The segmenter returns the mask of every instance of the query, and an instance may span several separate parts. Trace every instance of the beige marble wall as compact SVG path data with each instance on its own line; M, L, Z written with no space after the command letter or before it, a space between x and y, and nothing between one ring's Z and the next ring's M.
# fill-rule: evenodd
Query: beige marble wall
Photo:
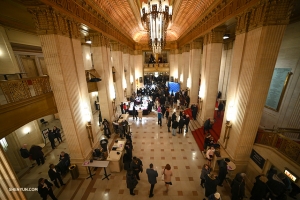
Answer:
M45 58L45 60L49 74L51 87L52 88L58 109L61 122L68 145L69 151L71 155L72 163L77 164L81 166L82 161L90 154L91 150L90 142L86 128L87 118L92 119L90 107L90 103L88 97L87 86L82 58L82 51L80 41L75 39L70 39L69 37L52 34L47 35L39 35L42 44L42 48ZM86 172L86 169L79 167L80 172Z
M232 54L234 41L225 41L227 42L223 44L222 55L220 69L219 82L218 87L218 91L221 91L222 94L221 99L226 99L227 97L227 92L229 80L230 76L229 78L232 62Z
M203 51L205 51L205 53L203 53L203 58L202 67L203 65L202 73L204 78L201 81L203 91L200 91L201 96L202 94L203 99L202 110L200 122L202 123L208 118L214 119L214 114L216 98L218 90L219 73L222 53L222 43L209 43L205 45L204 46Z
M130 50L129 60L130 66L129 64L130 68L130 79L129 77L130 81L130 94L131 94L136 91L134 90L135 86L135 76L134 61L134 56Z
M183 63L181 64L183 64L181 70L183 80L181 86L181 88L185 90L187 87L187 81L190 75L190 45L188 44L189 45L185 45L184 50L184 52L182 54Z
M246 168L256 135L263 109L269 87L281 41L285 30L285 25L278 25L276 26L262 27L237 35L235 44L233 64L231 71L227 105L226 106L225 117L230 113L232 114L231 123L232 123L232 127L226 151L236 163L241 170L245 170ZM221 138L223 138L224 130L224 125L223 125Z
M112 47L111 55L112 59L112 66L114 66L116 72L115 74L116 80L115 84L116 100L116 104L120 105L120 102L124 102L124 80L124 73L123 56L122 49L119 43L111 43Z
M190 101L191 103L195 103L198 101L199 91L200 86L199 85L200 76L201 66L202 47L202 41L194 41L192 45L191 44L190 59L191 70L190 77L191 82L190 95Z
M134 60L134 67L135 73L134 71L135 77L134 75L136 87L135 90L135 92L137 87L139 87L140 88L144 86L143 82L141 83L138 81L140 80L136 81L140 78L138 77L143 77L143 66L142 62L143 58L142 53L141 51L135 51Z
M130 86L131 85L130 82L130 56L128 51L123 53L123 57L124 69L125 71L126 69L126 73L124 70L124 76L124 81L126 85L126 87L124 86L126 88L125 97L129 96L131 95Z
M1 198L6 199L16 200L23 199L27 199L22 191L15 191L13 192L9 191L9 188L20 188L20 186L18 182L18 180L12 166L10 164L1 145L0 146L0 175L1 179L0 184L0 194Z
M9 41L5 30L4 27L0 26L0 53L1 57L0 62L0 74L11 74L20 72L15 56L12 49ZM2 80L2 77L1 78Z
M299 61L300 57L300 37L298 36L300 31L300 22L296 22L288 25L284 34L282 42L280 48L276 63L275 68L292 68L293 75L292 75L290 80L281 105L279 112L274 111L267 108L264 108L261 120L260 125L266 128L281 127L295 128L300 129L300 107L298 106L300 101L300 86L299 82L300 78L300 65Z
M93 68L92 64L91 49L91 45L89 44L83 44L81 45L82 51L82 55L84 67L85 70L89 70Z

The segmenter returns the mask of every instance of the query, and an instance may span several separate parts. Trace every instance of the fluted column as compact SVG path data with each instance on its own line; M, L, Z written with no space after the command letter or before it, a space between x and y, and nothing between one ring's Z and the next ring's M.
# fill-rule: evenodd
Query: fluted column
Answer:
M81 173L86 173L86 168L81 167L82 162L90 157L92 148L96 143L96 141L92 142L89 138L88 132L86 128L87 121L92 121L91 107L88 92L84 66L83 67L82 51L80 39L79 26L80 24L49 7L37 7L28 9L34 18L38 34L41 41L43 54L45 59L47 70L49 74L50 83L53 91L61 122L68 145L68 150L71 156L71 164L77 164ZM95 139L95 131L93 131L93 136Z
M123 86L127 89L126 90L124 93L126 99L127 95L129 97L131 95L130 90L130 57L129 50L128 48L124 48L123 51L123 57L124 73L124 82L125 86Z
M177 56L178 70L178 82L183 82L183 73L182 75L183 71L183 55L182 51L183 53L183 48L179 48L177 52ZM182 88L182 85L181 86Z
M187 81L189 77L190 73L190 44L188 44L183 47L182 57L183 61L182 70L182 77L183 79L181 88L185 90L188 86L187 85Z
M282 39L289 20L289 12L292 1L287 0L277 1L265 1L260 1L260 2L247 12L243 13L237 17L237 23L236 38L233 53L233 58L227 100L225 116L230 120L232 126L228 140L224 137L225 133L225 126L223 125L220 141L223 146L227 146L227 152L237 165L237 171L246 171L248 162L259 125L269 88Z
M13 169L10 165L5 153L1 145L0 146L0 191L0 195L1 199L9 199L13 200L26 199L25 195L24 195L23 191L10 191L10 189L15 189L20 188L20 187L17 176L16 175Z
M191 58L190 63L190 84L191 84L190 88L190 92L189 94L191 103L196 103L198 102L199 86L200 73L201 65L201 53L202 49L203 41L202 39L197 39L191 43L190 58Z
M222 52L222 45L224 32L225 28L221 27L220 28L216 28L204 36L203 57L202 61L201 80L200 97L203 98L203 102L202 109L201 118L200 122L202 123L208 118L213 119L214 115L216 100L218 89L218 84L220 68Z
M91 34L92 41L93 41L91 50L93 54L93 58L94 68L101 76L102 81L97 83L100 108L102 117L104 120L104 118L110 121L112 120L114 116L113 111L113 107L112 102L114 98L114 91L112 71L112 65L110 57L110 48L109 39L98 32L97 34Z
M135 92L135 76L134 61L134 52L133 50L129 50L130 66L129 64L130 68L130 92L131 90L130 94L134 94L132 93Z
M115 68L115 79L116 77L115 84L116 100L116 104L119 105L120 103L125 101L124 94L125 85L124 84L124 70L123 59L123 55L122 51L123 47L122 45L116 42L112 42L111 45L112 66Z
M134 53L134 65L135 83L136 85L135 92L137 87L140 88L144 86L143 82L144 81L140 82L140 78L141 76L143 80L143 60L142 51L140 50L135 50Z

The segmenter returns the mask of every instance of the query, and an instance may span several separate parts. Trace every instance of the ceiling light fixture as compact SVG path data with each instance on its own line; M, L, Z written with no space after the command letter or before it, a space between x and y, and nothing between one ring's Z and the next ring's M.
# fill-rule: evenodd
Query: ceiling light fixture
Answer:
M169 23L172 19L172 6L169 6L169 4L168 0L148 0L148 2L146 3L142 2L141 15L141 20L145 29L148 31L149 35L149 47L152 48L154 54L155 53L156 55L156 53L160 54L162 49L164 49L164 48L166 44L166 33Z
M230 35L231 34L224 34L223 39L228 39Z
M85 38L85 42L88 44L91 44L92 42L90 38Z

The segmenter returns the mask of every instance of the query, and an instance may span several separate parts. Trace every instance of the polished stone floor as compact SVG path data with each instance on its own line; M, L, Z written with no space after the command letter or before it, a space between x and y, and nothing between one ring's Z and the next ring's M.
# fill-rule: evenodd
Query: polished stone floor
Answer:
M144 172L140 174L141 179L135 189L136 196L131 196L126 186L125 171L118 173L111 173L110 180L102 180L104 171L100 169L97 170L93 180L86 179L87 175L82 175L76 180L71 179L70 172L63 179L67 185L60 188L54 188L54 193L59 200L72 199L78 199L103 200L110 199L115 200L120 199L124 200L129 199L148 199L150 186L147 180L147 176L145 170L151 162L161 175L163 167L167 164L170 164L173 172L172 182L173 184L169 189L168 193L164 192L165 189L164 182L160 180L160 176L157 179L158 183L155 186L153 199L173 200L180 199L201 200L206 197L204 195L204 190L200 185L200 174L202 166L207 162L203 156L190 132L173 136L167 130L166 121L164 118L162 128L157 123L157 117L155 111L150 114L143 117L142 121L129 119L129 123L132 123L133 141L134 150L132 155L139 157L143 162L144 168ZM41 166L37 166L25 172L20 178L21 187L37 187L37 180L41 177L48 178L48 171L49 163L58 163L59 154L62 150L68 152L67 142L65 139L64 142L58 145L56 149L52 150L47 145L48 151L46 163ZM221 194L222 200L230 200L230 188L227 182L224 182L224 187L218 187L217 190ZM27 199L40 199L38 192L26 192ZM110 143L119 136L115 135L109 141ZM107 170L110 174L109 168Z

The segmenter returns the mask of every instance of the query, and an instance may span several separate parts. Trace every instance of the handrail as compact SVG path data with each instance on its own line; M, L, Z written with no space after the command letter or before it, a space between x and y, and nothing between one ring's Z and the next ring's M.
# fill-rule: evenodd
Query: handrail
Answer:
M264 129L262 130L269 131L280 133L288 132L289 133L300 133L300 129L291 128L277 127L278 128L268 129Z
M39 77L36 77L19 79L15 80L0 81L0 105L12 103L16 102L36 96L52 92L52 90L50 86L49 77L50 76L43 76Z
M297 164L300 165L300 144L286 137L279 133L258 131L255 141L255 143L264 145L269 146L275 149Z

